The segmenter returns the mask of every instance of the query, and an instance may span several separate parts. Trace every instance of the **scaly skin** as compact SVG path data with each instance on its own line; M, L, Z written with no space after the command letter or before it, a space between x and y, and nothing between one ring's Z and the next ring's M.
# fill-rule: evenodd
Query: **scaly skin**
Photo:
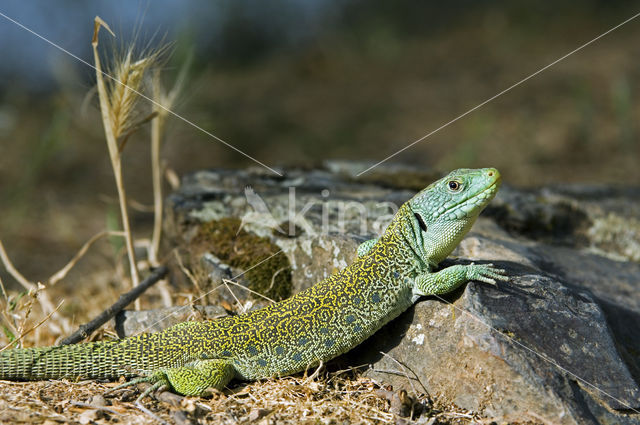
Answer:
M249 380L295 373L344 353L362 342L405 310L422 295L444 294L473 279L494 284L496 279L505 280L504 271L489 265L457 265L434 272L436 265L451 253L498 190L501 178L497 170L490 168L477 170L461 169L432 184L403 205L380 238L363 243L358 250L358 257L350 266L291 298L251 313L207 322L185 322L155 334L143 334L117 341L90 343L58 347L15 349L0 353L0 379L27 380L70 378L109 379L138 376L159 386L165 385L176 392L187 395L203 395L209 387L221 389L233 378Z

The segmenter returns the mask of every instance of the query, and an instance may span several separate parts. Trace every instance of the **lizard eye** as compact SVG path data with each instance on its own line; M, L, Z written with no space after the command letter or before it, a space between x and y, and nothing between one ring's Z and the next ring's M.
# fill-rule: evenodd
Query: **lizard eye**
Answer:
M426 232L427 230L427 226L423 219L422 218L418 213L414 213L414 215L417 220L422 231Z
M448 188L452 191L458 191L460 190L462 186L458 181L453 180L448 182Z

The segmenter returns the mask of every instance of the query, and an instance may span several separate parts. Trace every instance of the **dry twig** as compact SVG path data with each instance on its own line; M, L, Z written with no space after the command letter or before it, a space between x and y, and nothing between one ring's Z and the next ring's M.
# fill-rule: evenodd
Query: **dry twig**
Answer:
M148 288L167 274L168 270L164 265L157 269L141 283L126 294L121 295L119 299L113 304L88 323L80 326L78 330L68 337L60 341L59 345L64 345L73 344L78 342L85 338L90 334L137 298Z

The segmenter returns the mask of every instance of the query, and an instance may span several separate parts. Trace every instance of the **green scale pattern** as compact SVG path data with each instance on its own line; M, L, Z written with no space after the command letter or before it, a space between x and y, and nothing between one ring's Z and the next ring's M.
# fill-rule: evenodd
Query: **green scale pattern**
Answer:
M221 389L233 378L248 380L292 374L331 359L353 348L408 308L421 295L445 293L472 279L493 283L495 279L504 279L503 271L488 265L453 266L434 273L433 268L453 250L498 189L500 176L496 169L464 170L455 171L422 191L401 207L381 238L363 243L358 250L358 257L350 266L291 298L250 313L207 322L185 322L155 334L143 334L117 341L99 342L58 347L15 349L0 353L0 379L33 380L67 378L113 379L122 376L129 377L140 376L158 386L165 385L181 394L202 395L211 387Z

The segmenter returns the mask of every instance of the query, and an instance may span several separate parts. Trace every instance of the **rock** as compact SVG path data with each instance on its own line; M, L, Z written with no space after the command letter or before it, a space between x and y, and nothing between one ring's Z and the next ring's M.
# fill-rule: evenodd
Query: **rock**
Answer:
M625 410L640 409L637 367L625 360L623 353L638 353L638 340L628 339L626 347L611 329L611 324L597 296L586 288L554 275L553 264L537 252L539 245L523 246L503 232L483 236L475 232L464 240L458 252L468 260L489 261L509 270L510 281L494 287L473 282L462 290L441 299L431 298L418 302L414 308L387 326L349 355L350 359L375 365L368 375L400 387L410 387L408 380L412 378L414 386L445 397L463 408L507 421L544 419L554 423L638 423L638 417L624 415ZM638 264L623 263L618 278L626 275L629 284L640 275ZM637 313L619 326L634 328L640 318ZM556 252L553 260L562 263L565 257ZM574 263L579 265L581 253L565 252L578 257ZM590 262L585 261L584 273L589 273ZM377 355L371 347L386 353L388 356ZM627 333L638 333L635 329L628 329ZM408 370L405 374L398 362Z
M105 397L101 394L97 394L90 397L86 404L88 404L92 406L99 407L105 407L109 405L111 405L110 404Z
M190 418L187 411L182 410L178 410L174 412L171 414L175 424L180 425L194 425L198 423L197 420Z
M384 188L376 185L358 183L323 170L304 171L296 170L285 172L284 177L256 174L246 171L209 170L197 172L184 178L181 188L168 198L166 230L174 245L184 246L188 253L183 260L198 275L210 276L209 270L203 270L201 264L205 252L194 248L192 243L201 233L202 224L233 217L241 219L238 228L268 239L286 254L290 267L286 272L291 274L291 285L294 293L304 289L350 263L355 255L355 249L359 243L380 233L393 215L399 205L411 197L413 191ZM237 293L241 301L247 293Z
M640 290L640 188L566 185L525 190L504 187L454 254L459 258L445 263L491 262L509 271L510 280L494 286L473 282L443 298L433 297L422 300L359 347L337 361L353 365L372 364L367 374L396 388L435 394L466 409L499 421L528 421L563 424L640 423ZM238 217L241 229L264 238L286 253L293 292L301 290L352 262L357 244L380 233L397 207L414 193L416 181L436 178L431 173L400 166L376 169L376 179L357 179L357 173L368 165L336 161L314 170L283 170L282 178L252 171L209 170L186 176L180 189L170 197L166 227L174 243L188 251L183 262L192 270L198 270L210 249L189 251L202 223ZM199 274L215 281L217 275L208 268Z
M125 310L118 313L114 318L114 327L119 337L122 338L147 332L156 332L182 322L189 320L200 320L215 319L226 316L227 312L221 306L177 306L151 310L135 311Z
M640 262L640 187L625 187L597 185L564 185L525 190L518 190L508 187L502 188L495 199L485 212L485 215L495 218L500 225L511 232L531 239L580 248L587 248L592 251L614 259Z
M252 423L266 416L270 413L271 413L271 410L262 408L253 408L249 413L248 418L248 422Z
M104 413L96 409L89 409L81 413L78 417L78 421L79 423L84 425L85 424L95 423L102 415Z

